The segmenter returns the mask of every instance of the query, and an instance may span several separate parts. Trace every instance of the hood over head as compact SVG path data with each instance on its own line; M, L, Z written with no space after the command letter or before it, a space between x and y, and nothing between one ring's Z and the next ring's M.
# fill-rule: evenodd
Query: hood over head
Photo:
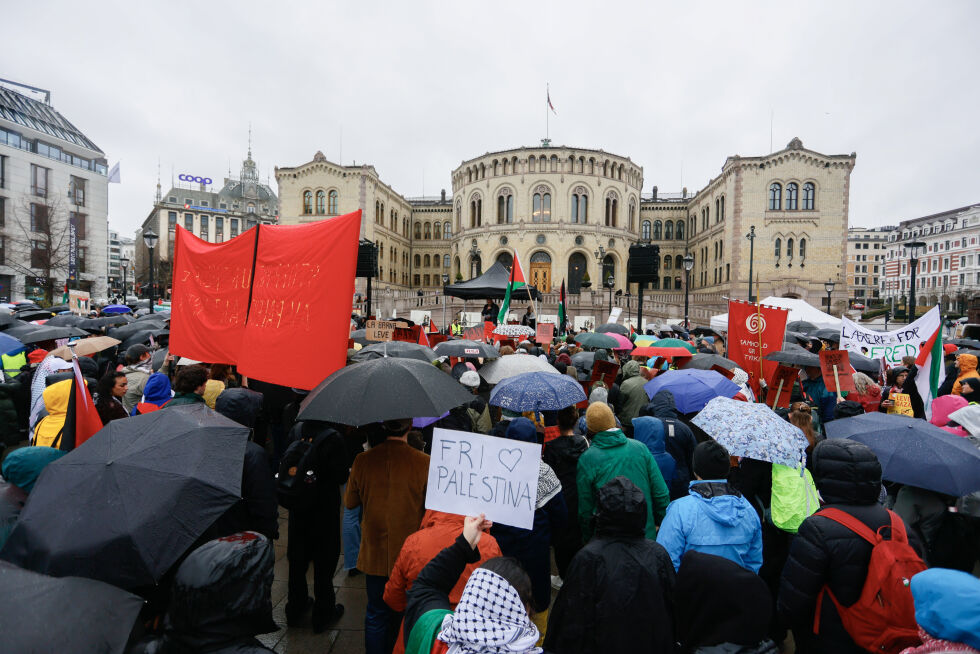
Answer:
M623 365L622 370L622 379L624 381L633 377L639 376L641 367L638 361L630 360Z
M534 423L528 419L523 417L519 417L511 420L508 425L505 436L507 438L513 440L530 443L537 443L537 432Z
M812 453L813 474L817 488L825 502L831 504L837 503L848 504L868 505L876 503L880 494L882 474L881 464L872 450L865 445L848 439L828 439L817 444Z
M462 529L464 522L464 515L452 514L432 509L427 509L420 524L420 529L430 528L439 524L455 525Z
M939 427L945 427L950 421L950 416L949 414L968 405L968 400L959 395L944 395L934 399L931 406L932 410L932 415L928 422Z
M50 463L64 456L67 452L49 447L36 446L18 448L7 455L3 462L2 473L3 478L27 493L31 492L42 470Z
M644 443L653 454L665 453L666 431L664 424L660 419L649 416L642 416L632 420L635 439Z
M70 378L52 384L44 389L42 395L45 408L48 412L48 416L64 416L67 412L72 384L72 379Z
M978 366L978 360L977 356L969 354L961 354L957 359L960 374L976 371Z
M916 621L927 633L937 639L966 644L975 649L980 649L980 601L980 580L965 572L950 569L932 568L912 576L911 589L914 600Z
M172 398L173 394L170 381L167 375L160 373L154 373L148 378L144 388L143 397L146 402L161 406L167 402Z
M248 428L254 427L255 423L263 402L262 394L246 388L230 388L221 392L215 403L215 410L226 417Z
M652 399L650 405L654 416L660 418L671 418L675 419L679 418L676 406L676 402L673 394L670 390L662 389L655 394Z
M597 535L620 535L640 538L644 537L647 520L647 503L642 491L625 476L617 476L599 489L597 499L596 530Z
M731 643L747 646L755 645L766 638L772 614L772 599L767 584L757 575L734 562L722 557L691 550L683 555L676 579L674 594L676 604L677 640L691 650L698 647Z

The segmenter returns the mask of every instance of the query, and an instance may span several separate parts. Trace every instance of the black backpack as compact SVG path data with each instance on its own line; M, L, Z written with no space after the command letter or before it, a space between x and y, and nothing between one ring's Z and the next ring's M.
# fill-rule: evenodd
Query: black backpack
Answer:
M320 432L309 439L304 434L288 446L281 459L276 477L277 498L280 505L289 510L306 509L312 507L318 494L318 478L315 466L321 447L328 434Z

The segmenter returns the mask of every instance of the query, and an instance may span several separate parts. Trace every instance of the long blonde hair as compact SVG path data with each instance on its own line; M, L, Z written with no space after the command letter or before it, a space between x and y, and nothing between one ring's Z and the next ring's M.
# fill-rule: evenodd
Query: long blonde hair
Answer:
M881 390L879 386L871 378L865 374L860 372L857 372L852 376L855 388L859 394L864 395L869 394L873 395Z

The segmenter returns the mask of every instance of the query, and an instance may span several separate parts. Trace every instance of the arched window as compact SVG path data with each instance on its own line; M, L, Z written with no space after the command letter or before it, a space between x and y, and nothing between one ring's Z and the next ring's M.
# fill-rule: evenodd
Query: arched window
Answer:
M539 222L551 222L551 194L539 187L532 197L532 221L536 223Z
M787 256L791 261L793 257L794 240L792 238L788 238L786 248Z
M720 198L717 198L715 202L716 217L716 221L717 223L720 219L721 212L720 207Z
M605 226L616 227L618 208L618 199L613 195L606 196L605 207Z
M806 238L799 238L799 255L801 259L805 259L806 255Z
M443 257L443 267L445 268L449 268L450 266L450 255L446 253ZM506 160L504 163L506 167Z
M808 182L803 185L802 202L802 210L814 210L814 205L815 187L813 183Z
M720 220L724 221L725 217L725 197L723 194L720 199Z
M665 224L664 239L669 240L673 240L673 228L674 224L673 221L668 220Z
M572 196L571 223L584 224L587 222L588 205L588 196L584 187L577 187Z
M531 172L535 172L535 169L536 159L532 154L528 159L528 171Z
M672 270L673 258L669 255L665 255L663 261L663 266L662 266L664 270Z
M651 238L651 223L648 219L641 222L641 240L649 241Z
M414 266L417 268L421 267L421 255L417 254L415 254L413 259L414 261Z
M441 222L435 222L433 228L433 234L434 238L438 240L442 238L441 233Z
M662 240L663 226L661 220L656 220L653 224L653 240Z
M426 240L430 240L432 236L431 231L431 224L427 222L424 225L424 239Z
M443 226L443 230L444 238L448 239L452 238L452 229L450 221L446 221Z
M304 191L303 196L303 214L309 215L313 213L313 195L311 191Z
M417 222L416 222L414 226L414 238L418 240L420 240L422 236L421 227L421 223Z
M782 243L781 238L776 238L774 244L774 255L777 262L781 256L781 247Z
M678 240L684 240L685 238L684 231L685 233L685 226L683 220L678 220L676 223L676 227L675 238Z
M633 232L635 228L635 221L636 207L635 202L631 199L629 204L628 213L628 231Z
M674 260L674 269L679 270L683 270L683 259L681 255L675 255Z
M316 191L316 214L325 214L325 193L321 190Z
M471 228L480 227L482 224L482 198L478 195L472 199L470 204L471 214Z
M769 188L769 197L768 208L773 211L780 210L782 205L782 188L780 184L773 182Z
M430 255L426 254L423 258L423 267L429 268L431 264Z
M786 185L786 193L785 210L797 210L798 206L798 186L794 181Z
M558 159L556 155L552 155L551 159L550 160L550 168L551 172L557 172L558 164Z
M505 220L506 206L506 200L505 196L501 195L497 199L497 224L504 224Z
M456 225L457 229L461 229L462 226L461 221L461 201L458 200L456 204L456 211L455 215ZM447 233L450 233L447 229Z

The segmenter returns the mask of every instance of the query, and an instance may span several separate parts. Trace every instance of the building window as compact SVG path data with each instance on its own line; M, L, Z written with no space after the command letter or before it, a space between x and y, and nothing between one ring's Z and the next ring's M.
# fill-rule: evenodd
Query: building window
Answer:
M684 231L684 221L679 219L676 223L676 227L675 238L678 240L685 240Z
M571 220L572 223L581 224L587 223L588 201L588 197L583 189L577 189L577 192L572 195Z
M671 277L664 277L662 278L663 286L663 290L671 290Z
M5 264L5 239L6 237L0 234L0 265ZM10 294L10 290L11 289L7 288L2 290L6 292L8 298L9 300Z
M49 177L50 170L32 163L31 168L31 174L32 194L39 197L47 197Z
M230 236L233 237L237 236L239 232L239 220L236 218L230 218Z
M313 212L313 195L311 191L304 191L303 196L303 214L307 215L311 215Z
M806 238L800 238L799 243L799 254L801 261L806 258Z
M777 262L776 264L778 267L778 261L781 256L781 247L782 243L781 238L776 238L774 244L774 255Z
M808 182L803 185L802 200L802 210L814 210L814 205L815 187L813 183Z
M628 209L628 230L633 233L635 226L635 221L636 205L631 199Z
M785 210L797 210L798 206L798 185L793 182L786 185L786 195Z
M74 176L70 176L69 189L69 198L71 202L79 206L85 206L85 200L86 180L82 178Z
M421 278L420 274L414 274L413 277L413 285L416 286L420 286L421 284L420 282Z
M224 232L224 219L220 216L215 216L215 230L216 242L223 242Z
M48 229L48 209L47 205L31 203L30 208L31 231L36 232L46 232Z
M76 264L77 272L82 273L86 273L86 266L85 262L86 256L86 252L84 247L78 247L77 249Z
M665 224L664 237L665 240L673 240L673 221L668 220Z
M84 214L73 212L69 212L69 219L75 223L76 235L78 239L86 239L86 215Z
M416 221L414 228L414 238L417 240L421 240L422 235L421 230L421 223L417 222Z
M415 253L414 258L414 266L417 268L421 267L421 255Z
M605 226L616 227L617 223L618 203L618 199L610 196L606 198L605 207Z
M316 191L316 214L325 214L325 193L321 190Z
M193 214L189 213L185 213L184 217L185 223L184 228L192 233L194 228L194 223Z
M171 232L175 231L176 226L177 222L177 212L173 211L168 211L168 231Z
M338 209L339 199L338 193L335 189L328 192L328 206L327 210L329 215L337 215L339 211Z
M780 184L773 182L769 188L769 201L768 206L769 210L780 210L782 205L782 188Z
M6 188L6 166L7 156L0 156L0 188Z
M426 254L423 259L423 267L427 268L430 267L431 263L430 255Z
M47 268L48 259L47 254L47 242L40 240L31 240L31 268Z
M537 192L533 195L532 202L532 221L536 223L543 222L550 222L551 218L551 194L546 192Z
M471 214L471 227L474 228L482 226L482 198L477 195L472 199L470 204Z
M720 199L720 221L723 221L725 218L725 197L723 194Z
M441 222L435 222L433 228L433 234L434 238L438 240L442 238L441 233Z
M509 224L513 223L513 196L508 193L498 196L497 211L497 224Z
M656 220L653 224L653 240L662 240L662 232L663 228L661 220Z
M443 257L443 267L445 268L449 268L450 266L450 255L446 253Z
M209 220L207 215L201 215L199 223L200 229L200 237L204 240L208 240L209 226Z
M444 235L444 238L448 239L452 238L452 229L450 221L446 221L443 226L444 227L443 231Z
M427 240L431 240L432 235L431 232L431 224L427 222L426 222L424 226L424 239Z

